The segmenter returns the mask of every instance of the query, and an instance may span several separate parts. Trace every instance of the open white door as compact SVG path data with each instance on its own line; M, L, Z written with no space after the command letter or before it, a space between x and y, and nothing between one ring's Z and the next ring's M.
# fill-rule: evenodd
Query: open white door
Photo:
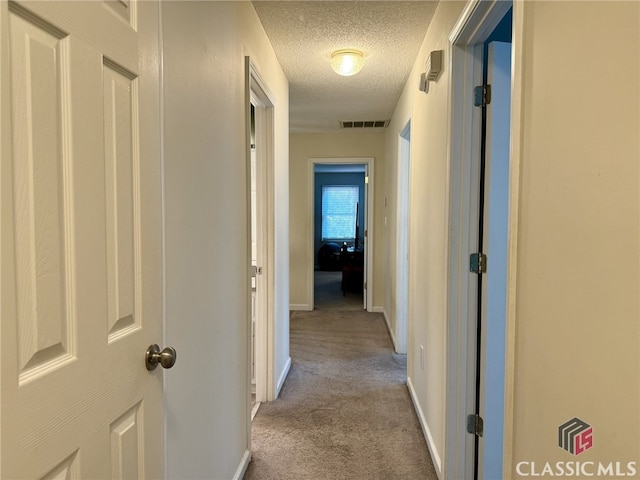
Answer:
M252 239L251 244L252 285L251 312L252 389L254 390L256 404L252 409L252 415L256 413L257 406L262 402L271 401L277 397L278 391L275 378L273 361L274 343L273 331L274 305L274 276L275 268L273 264L274 252L273 168L274 160L274 107L270 90L249 57L245 57L246 79L246 95L249 100L247 115L253 110L253 118L249 136L252 146L248 170L250 174L250 210Z
M260 402L257 392L256 341L257 299L259 298L257 292L258 276L261 272L261 268L258 266L257 249L257 217L256 152L256 144L252 143L250 149L250 159L251 163L250 167L251 185L250 198L251 230L251 326L251 382L252 404L252 420L255 415ZM254 120L255 113L253 103L251 109L252 128L255 125ZM255 142L254 137L255 130L252 129L252 142Z
M156 2L9 2L0 2L1 208L1 426L0 477L45 479L156 478L164 477L162 368L147 372L144 355L150 344L162 343L162 230L158 71L158 6Z
M483 251L487 256L487 271L483 276L482 348L481 373L480 414L484 421L484 434L480 444L480 477L487 480L502 478L505 375L507 269L509 182L511 83L511 43L491 42L488 47L487 80L492 92L491 100L487 107L484 222Z

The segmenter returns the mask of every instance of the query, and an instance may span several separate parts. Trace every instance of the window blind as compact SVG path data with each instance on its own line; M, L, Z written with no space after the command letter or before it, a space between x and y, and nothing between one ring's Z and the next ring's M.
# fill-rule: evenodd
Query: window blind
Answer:
M355 235L356 215L359 196L359 186L346 186L328 185L322 187L322 240L340 240L353 239Z

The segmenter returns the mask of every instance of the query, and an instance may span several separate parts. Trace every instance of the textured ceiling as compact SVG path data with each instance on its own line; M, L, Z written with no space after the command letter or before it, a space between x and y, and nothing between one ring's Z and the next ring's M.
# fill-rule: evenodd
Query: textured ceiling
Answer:
M340 121L385 120L390 118L418 53L437 4L436 0L424 1L270 1L254 0L253 4L269 38L290 85L290 131L296 133L340 131ZM331 52L343 48L354 48L365 52L365 66L361 72L351 77L342 77L333 72L329 64Z

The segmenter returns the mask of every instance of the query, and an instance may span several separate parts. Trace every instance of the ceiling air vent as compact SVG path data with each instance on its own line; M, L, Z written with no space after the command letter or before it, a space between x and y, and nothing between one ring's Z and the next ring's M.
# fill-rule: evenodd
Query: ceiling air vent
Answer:
M386 120L382 121L340 121L341 128L345 129L356 128L384 128L388 126L390 120Z

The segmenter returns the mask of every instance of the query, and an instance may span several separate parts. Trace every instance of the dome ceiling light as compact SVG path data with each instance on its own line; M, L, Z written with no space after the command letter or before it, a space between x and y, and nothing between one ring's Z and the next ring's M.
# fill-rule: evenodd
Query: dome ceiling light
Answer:
M356 74L364 67L364 55L361 51L353 49L343 49L332 52L331 57L330 64L333 70L338 74L344 76L351 76Z

